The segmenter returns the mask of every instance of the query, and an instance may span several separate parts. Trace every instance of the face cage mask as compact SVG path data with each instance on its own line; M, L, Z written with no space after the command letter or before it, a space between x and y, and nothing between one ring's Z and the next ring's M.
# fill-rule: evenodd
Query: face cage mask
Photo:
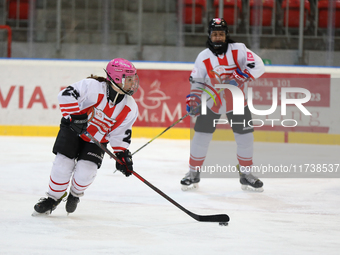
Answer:
M125 73L122 78L122 87L120 89L125 93L131 96L138 90L139 84L139 76L136 74L132 76L133 81L131 82L133 82L129 91L125 91L124 89L125 85L125 80L128 78L125 78Z
M228 41L229 35L228 31L222 30L212 30L209 35L208 38L206 45L216 56L224 53L227 52L228 46ZM214 31L224 31L225 33L225 42L212 42L211 37L211 33Z
M116 84L112 78L105 69L104 70L109 78L112 85L119 89L121 91L125 94L131 96L138 90L139 84L139 78L137 74L136 73L133 77L133 83L129 91L124 90L125 84L125 74L123 74L122 79L122 87L118 86L118 84Z

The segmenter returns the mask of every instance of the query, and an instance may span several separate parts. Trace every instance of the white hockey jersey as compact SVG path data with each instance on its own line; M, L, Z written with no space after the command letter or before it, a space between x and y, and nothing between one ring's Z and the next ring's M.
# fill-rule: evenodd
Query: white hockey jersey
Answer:
M208 48L199 53L196 59L191 75L192 79L199 82L192 82L191 92L199 95L203 94L201 89L207 90L214 94L212 90L209 89L209 87L202 84L203 83L209 84L213 86L223 80L227 79L238 67L244 73L246 69L248 74L250 74L250 79L254 80L260 77L264 72L264 65L262 59L257 55L251 51L242 43L229 43L227 52L218 56L218 57ZM207 102L207 106L213 111L220 114L228 112L232 110L233 104L232 95L230 91L227 89L220 93L220 97L222 100L222 106L218 100L216 100L216 105L212 99ZM244 94L244 87L240 88ZM245 100L245 105L247 104Z
M91 78L87 78L73 84L61 91L58 95L58 99L61 111L64 118L70 118L70 114L88 114L88 124L87 131L101 143L105 143L109 142L115 152L124 150L128 148L131 141L132 126L136 119L138 114L138 107L133 97L125 95L121 101L115 105L108 99L106 82L100 82ZM86 141L90 142L89 138L81 134L81 138Z

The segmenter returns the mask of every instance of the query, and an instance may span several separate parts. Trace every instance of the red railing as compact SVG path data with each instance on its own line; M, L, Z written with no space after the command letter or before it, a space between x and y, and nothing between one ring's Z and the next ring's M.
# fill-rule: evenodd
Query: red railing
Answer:
M7 57L10 58L11 56L11 51L12 35L12 31L10 27L11 26L4 25L0 25L0 29L4 29L7 30Z

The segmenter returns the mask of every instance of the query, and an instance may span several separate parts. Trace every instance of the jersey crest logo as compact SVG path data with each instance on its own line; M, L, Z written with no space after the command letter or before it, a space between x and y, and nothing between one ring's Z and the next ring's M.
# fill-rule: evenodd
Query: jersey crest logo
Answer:
M109 131L116 121L116 120L113 119L109 117L101 110L94 107L93 108L93 115L90 117L89 124L94 126L98 129L99 133L103 134L103 135L107 133Z
M251 52L247 52L247 61L255 61L253 54Z

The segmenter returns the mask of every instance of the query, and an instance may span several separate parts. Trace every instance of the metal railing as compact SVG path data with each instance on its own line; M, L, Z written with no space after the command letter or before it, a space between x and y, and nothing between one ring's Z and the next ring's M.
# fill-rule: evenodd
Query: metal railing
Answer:
M12 35L12 30L10 26L4 25L0 25L0 32L5 31L7 32L6 39L7 37L7 43L5 40L4 44L3 42L4 46L0 48L6 48L2 55L3 55L8 58L12 57L11 56L11 51Z
M215 0L132 0L128 1L124 0L0 0L0 25L9 25L13 31L13 41L18 41L32 43L38 42L47 43L55 43L58 52L62 43L68 43L114 45L135 45L138 49L145 45L178 46L195 46L202 45L202 38L206 38L208 20L215 17L218 9L218 16L223 16L226 0L218 0L218 8ZM334 23L336 7L334 1L330 1L329 10L329 26L325 28L318 28L318 0L309 0L313 16L309 13L304 26L303 22L305 9L301 6L299 15L300 27L289 27L288 18L292 10L289 5L289 1L285 8L282 7L282 0L273 0L272 8L267 8L262 0L243 0L239 11L239 0L234 0L234 7L229 13L233 13L234 19L234 24L230 25L230 35L244 42L251 48L257 49L274 45L272 42L262 47L260 42L264 40L268 42L276 40L285 40L281 44L277 42L275 48L291 48L303 51L303 45L309 42L304 39L319 40L325 50L339 50L334 45L334 40L340 39L338 28L335 28ZM264 12L271 14L270 23L263 24ZM188 23L185 16L191 14L191 22ZM187 11L190 7L191 13ZM304 0L299 1L304 4Z

